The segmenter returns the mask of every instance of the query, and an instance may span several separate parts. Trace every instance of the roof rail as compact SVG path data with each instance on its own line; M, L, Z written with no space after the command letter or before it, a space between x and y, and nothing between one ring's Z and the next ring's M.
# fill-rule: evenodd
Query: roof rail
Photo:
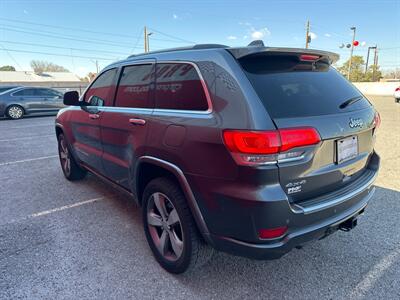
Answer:
M165 49L163 50L152 51L147 53L135 54L128 56L128 58L130 58L145 55L150 54L154 54L170 52L186 50L192 50L207 49L224 48L228 48L230 47L225 45L219 44L197 44L193 46L182 47Z

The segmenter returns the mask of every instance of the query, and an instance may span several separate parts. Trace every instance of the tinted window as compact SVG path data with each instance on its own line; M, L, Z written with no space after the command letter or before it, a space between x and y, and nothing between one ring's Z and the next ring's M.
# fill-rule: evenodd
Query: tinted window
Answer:
M156 68L156 83L155 106L156 108L167 109L190 110L204 111L208 109L208 102L199 75L196 70L191 64L181 63L159 63Z
M36 96L36 90L34 89L23 89L14 93L13 92L13 96Z
M369 102L365 99L358 101L344 109L339 108L340 104L349 99L361 95L341 74L327 64L322 62L313 64L309 62L299 62L298 57L263 56L242 60L241 63L248 77L264 105L272 118L279 118L313 116L346 112L353 110L361 109L370 106Z
M13 88L14 87L0 87L0 93L4 92Z
M150 108L149 97L150 84L153 77L152 74L155 65L147 64L143 65L128 66L124 68L121 77L117 92L116 101L116 106L121 107L148 108Z
M100 98L106 106L111 106L113 99L113 92L115 88L114 82L117 69L111 69L101 74L90 87L87 91L84 98L85 102L90 102L91 96L96 96L96 99ZM95 101L97 103L101 103L99 101Z
M53 97L61 95L57 92L49 89L37 89L36 92L37 95L42 96L44 96Z

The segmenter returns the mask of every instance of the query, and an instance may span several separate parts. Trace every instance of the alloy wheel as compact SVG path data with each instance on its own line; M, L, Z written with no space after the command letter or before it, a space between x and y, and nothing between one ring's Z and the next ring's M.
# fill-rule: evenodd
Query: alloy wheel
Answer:
M64 138L61 138L60 141L60 151L59 149L61 164L63 169L66 174L69 175L71 170L71 161L70 156L66 142Z
M170 261L175 261L179 259L183 252L183 232L180 218L176 209L169 198L163 194L158 192L152 194L148 202L147 211L147 223L151 237L159 253L166 259Z
M9 108L8 113L9 117L13 119L17 119L21 118L23 114L23 110L19 107L17 106L13 106Z

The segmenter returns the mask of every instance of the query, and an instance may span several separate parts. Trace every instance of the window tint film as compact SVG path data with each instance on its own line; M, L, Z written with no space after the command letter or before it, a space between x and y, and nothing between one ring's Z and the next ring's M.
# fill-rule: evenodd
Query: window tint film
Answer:
M159 63L156 68L156 83L155 108L166 109L189 110L204 111L208 109L208 104L204 89L197 70L190 64L182 63Z
M37 96L36 90L34 89L23 89L14 93L12 94L15 96Z
M94 82L86 93L84 99L87 102L94 103L90 99L94 96L103 100L105 106L111 106L112 104L115 87L115 76L118 69L111 69L101 74Z
M241 60L240 62L246 74L267 110L272 118L279 118L300 117L332 114L365 108L371 104L364 98L345 108L340 108L340 105L347 100L356 97L362 96L357 89L352 86L343 76L332 67L325 63L300 62L296 56L265 56L265 55Z
M52 97L58 96L57 92L56 92L52 90L46 89L39 89L36 91L37 95L41 96L45 96Z
M146 64L142 65L137 65L124 67L120 80L117 92L116 101L116 106L119 107L146 108L152 108L149 97L150 85L153 77L152 75L154 68L154 64Z

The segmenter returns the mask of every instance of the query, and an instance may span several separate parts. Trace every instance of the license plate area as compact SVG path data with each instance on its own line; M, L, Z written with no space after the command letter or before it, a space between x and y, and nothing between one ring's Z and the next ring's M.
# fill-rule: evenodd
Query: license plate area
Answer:
M336 160L337 164L350 160L358 156L358 137L356 136L352 136L342 139L336 141Z

